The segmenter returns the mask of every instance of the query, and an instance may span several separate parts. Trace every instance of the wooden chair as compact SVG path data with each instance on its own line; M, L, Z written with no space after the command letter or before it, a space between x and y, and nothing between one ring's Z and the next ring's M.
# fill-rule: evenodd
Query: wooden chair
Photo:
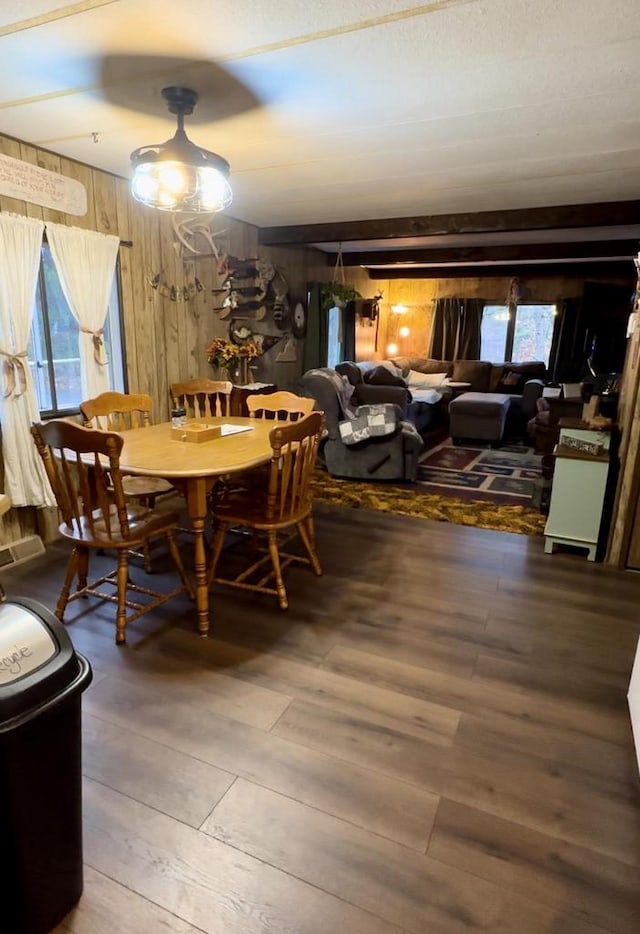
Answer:
M232 387L232 383L228 381L220 381L205 379L193 379L171 384L170 389L170 395L174 406L182 406L186 409L188 417L200 418L205 417L226 416L230 415L230 402Z
M63 419L54 419L45 424L33 424L31 430L61 514L60 534L74 544L55 614L62 621L68 602L89 595L117 603L116 644L124 644L126 625L186 590L192 599L193 593L175 542L174 531L178 521L177 514L159 514L147 508L127 505L119 461L124 439L116 433L87 428ZM167 593L161 593L133 584L128 577L128 551L160 534L164 536L181 579L181 585ZM88 584L89 556L91 549L116 549L118 569ZM146 604L127 598L128 589L150 597ZM116 594L106 593L98 588L108 582L116 586ZM77 574L77 590L70 595L71 586ZM127 607L134 612L127 615Z
M212 544L212 557L209 569L209 583L215 582L234 587L277 595L281 609L288 608L288 599L281 572L293 561L311 565L318 576L322 571L315 548L315 540L313 527L311 482L316 460L318 446L323 430L323 414L315 411L296 422L283 423L270 432L272 456L266 484L260 491L255 488L235 490L213 504L212 511L216 527ZM268 552L235 577L227 578L218 574L217 569L227 530L240 526L266 535ZM277 534L289 530L297 530L309 557L303 557L280 551ZM275 578L275 586L267 586L271 578ZM248 580L258 574L257 582Z
M79 404L85 426L110 431L119 431L150 426L152 401L149 394L125 394L114 391L107 391L92 399L86 400ZM125 496L136 499L140 505L154 508L157 498L162 495L175 494L175 489L171 483L161 478L147 477L131 477L123 476L122 483ZM143 556L145 570L150 573L152 569L150 548L148 542L143 549Z
M248 396L246 402L250 417L270 418L279 421L296 421L311 413L314 407L314 399L298 396L293 393L285 391L279 391L271 394L257 394Z

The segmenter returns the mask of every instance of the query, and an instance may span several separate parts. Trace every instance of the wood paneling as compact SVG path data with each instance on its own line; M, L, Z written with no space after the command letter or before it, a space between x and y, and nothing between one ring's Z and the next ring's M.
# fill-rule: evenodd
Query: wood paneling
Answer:
M175 248L171 216L142 206L131 198L128 181L8 137L0 136L0 152L82 181L87 191L87 213L82 217L68 215L4 196L0 197L0 210L111 234L133 244L120 249L120 274L128 391L150 393L154 420L167 420L169 415L168 385L179 379L210 375L205 351L213 336L228 336L228 322L220 321L213 310L214 298L210 291L219 284L215 258L184 263ZM307 281L320 277L319 269L324 270L322 254L306 249L272 250L261 247L259 255L281 266L288 280L291 294L305 299ZM257 228L225 217L220 223L222 249L244 258L258 254ZM0 544L39 530L45 538L55 533L56 523L38 524L35 510L19 509L7 514L0 525ZM278 363L277 358L281 343L261 361L258 378L295 390L302 367L302 354L300 349L296 363ZM180 290L197 276L206 288L187 301L173 301L152 288L150 280L158 273L164 282ZM265 322L264 332L279 333L272 323Z
M296 245L313 243L423 236L465 233L480 233L572 227L583 227L636 224L640 211L640 201L625 201L493 211L354 221L265 228L260 231L260 242L264 245Z

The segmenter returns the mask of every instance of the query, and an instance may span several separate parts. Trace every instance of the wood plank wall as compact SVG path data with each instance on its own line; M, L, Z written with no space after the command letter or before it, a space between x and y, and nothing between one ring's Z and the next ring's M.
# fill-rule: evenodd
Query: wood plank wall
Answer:
M170 216L141 206L130 197L129 181L0 134L0 152L80 181L86 186L88 207L85 217L72 216L7 197L0 197L0 210L112 234L133 244L120 250L121 289L128 388L130 392L147 392L152 396L155 420L168 418L168 385L177 379L208 375L205 349L214 336L227 336L228 325L213 310L212 289L220 286L215 259L183 261L176 250ZM383 296L376 346L373 339L377 331L366 322L359 325L360 358L384 358L386 344L395 337L396 317L389 311L392 304L403 303L410 309L401 322L410 327L410 337L400 342L400 354L424 354L430 337L432 298L458 295L479 296L498 302L505 300L509 279L393 280L370 280L367 271L355 267L346 269L346 279L368 298L381 289ZM638 351L639 333L633 346L632 365L625 375L623 442L623 479L609 561L627 566L636 520L640 471L640 411ZM221 215L217 229L222 250L243 258L261 256L285 271L291 299L305 299L307 282L330 280L332 272L320 252L303 248L259 248L257 227ZM37 531L47 540L55 535L53 517L32 509L16 509L0 518L0 545ZM277 382L280 387L295 389L302 365L302 348L296 340L296 362L278 362L283 340L260 359L257 379ZM530 281L527 298L551 301L580 294L581 282L557 277ZM158 273L162 281L181 289L198 277L205 287L190 301L172 301L152 288L149 280ZM258 329L264 334L281 335L273 321L265 320ZM640 532L636 549L640 555ZM0 457L0 485L3 471Z
M365 297L373 297L378 287L383 296L380 306L380 318L374 347L374 330L365 322L360 325L358 335L359 359L384 359L388 356L386 349L390 342L399 345L398 356L427 356L431 334L434 299L449 297L480 297L497 304L505 303L510 281L508 277L445 279L412 279L370 280L365 270L347 267L346 278ZM522 280L525 290L524 299L529 302L549 303L582 296L583 280L559 276ZM400 318L391 312L391 305L402 304L409 310ZM402 325L409 327L409 337L398 338L398 328Z
M215 258L184 261L175 250L171 216L142 206L131 198L128 181L0 134L0 152L80 181L86 186L88 207L85 217L72 216L14 199L0 196L0 210L118 236L123 241L131 241L132 247L120 247L121 296L128 391L150 393L155 421L169 418L169 384L179 379L211 375L204 351L214 336L228 336L228 321L221 321L213 309L215 302L211 290L220 284ZM290 296L305 299L307 282L327 277L325 259L320 252L303 248L289 249L261 247L259 255L282 269L288 281ZM242 258L258 256L258 228L222 215L217 224L222 249ZM35 509L16 509L0 519L0 545L40 530L46 540L52 535L51 523L39 521ZM284 342L279 342L260 362L257 379L277 382L283 388L294 388L302 368L302 349L296 340L297 361L282 364L276 360ZM178 291L198 277L205 287L189 301L172 301L149 283L155 274ZM281 334L271 320L265 320L258 329L264 333Z

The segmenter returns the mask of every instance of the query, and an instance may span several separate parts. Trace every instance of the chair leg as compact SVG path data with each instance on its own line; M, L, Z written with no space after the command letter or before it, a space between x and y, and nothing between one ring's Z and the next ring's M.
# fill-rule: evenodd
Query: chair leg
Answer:
M144 570L147 574L151 574L153 570L152 566L151 551L149 540L146 540L143 545L143 566ZM139 504L143 507L151 510L154 509L156 497L152 494L150 494L139 498Z
M309 536L310 540L315 548L315 529L313 516L314 515L310 514L305 521L306 526Z
M190 581L185 569L180 553L178 549L173 531L168 530L165 535L169 551L178 571L181 580L188 595L191 600L195 600L195 595Z
M80 547L78 549L78 590L81 590L87 586L88 579L89 557L89 549Z
M78 553L79 549L74 547L70 556L68 563L62 588L58 600L55 613L56 617L61 621L63 620L64 612L68 603L71 585L78 569L79 557Z
M297 527L301 538L306 549L313 569L317 576L321 576L323 572L315 548L315 543L308 527L310 516L307 520L303 520Z
M282 610L288 609L288 599L282 575L279 552L277 542L277 536L275 531L268 531L268 547L273 567L279 604Z
M214 579L217 566L222 550L227 530L227 525L220 524L215 530L211 546L212 552L207 578L207 586L210 587Z
M151 574L152 572L151 550L150 549L149 541L148 540L143 543L143 566L146 573Z
M117 581L117 606L116 629L116 645L124 644L126 639L126 634L125 632L127 620L126 613L126 599L128 579L128 555L127 550L120 548L118 552Z

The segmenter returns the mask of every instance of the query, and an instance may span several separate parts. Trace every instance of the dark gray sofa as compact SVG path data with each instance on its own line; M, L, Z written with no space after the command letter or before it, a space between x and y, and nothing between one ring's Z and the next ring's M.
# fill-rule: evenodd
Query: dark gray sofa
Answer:
M510 396L511 401L507 417L506 435L525 437L527 422L536 414L536 403L542 392L547 375L546 365L543 361L494 363L478 360L444 361L421 357L394 357L391 361L408 378L411 371L427 375L446 373L447 379L459 384L468 383L470 392L489 393L504 393ZM452 392L445 383L438 386L447 403L452 396Z
M338 425L345 417L340 400L331 381L309 370L301 379L299 389L301 395L314 399L316 409L324 411L327 434L321 443L319 456L332 476L344 478L372 480L403 480L412 481L416 479L419 453L422 449L422 441L414 426L404 420L408 394L406 390L399 387L371 387L372 392L366 392L356 400L356 404L394 404L397 409L397 428L393 434L378 438L371 438L356 444L344 444ZM401 390L390 392L377 392L378 389Z

